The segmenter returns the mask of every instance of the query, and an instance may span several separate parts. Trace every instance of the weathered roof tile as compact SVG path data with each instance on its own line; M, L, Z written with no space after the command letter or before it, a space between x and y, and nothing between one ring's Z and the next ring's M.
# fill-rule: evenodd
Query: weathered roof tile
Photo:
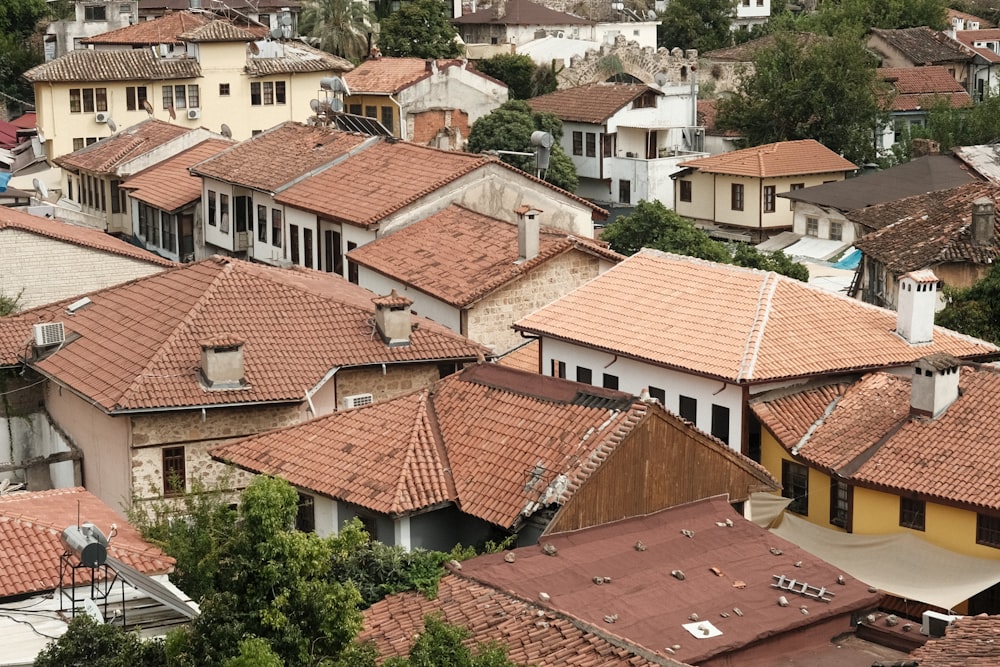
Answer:
M687 161L680 164L681 167L698 169L703 172L764 178L809 174L853 171L858 167L813 139L803 140L778 142Z

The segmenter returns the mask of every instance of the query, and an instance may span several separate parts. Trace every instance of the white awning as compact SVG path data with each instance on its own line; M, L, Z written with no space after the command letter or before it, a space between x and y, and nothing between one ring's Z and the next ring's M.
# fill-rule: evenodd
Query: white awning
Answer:
M772 532L841 569L852 576L883 591L904 599L926 603L950 610L974 595L1000 582L1000 561L962 555L931 544L910 532L880 535L849 534L820 527L794 515L785 512L778 526L771 528Z

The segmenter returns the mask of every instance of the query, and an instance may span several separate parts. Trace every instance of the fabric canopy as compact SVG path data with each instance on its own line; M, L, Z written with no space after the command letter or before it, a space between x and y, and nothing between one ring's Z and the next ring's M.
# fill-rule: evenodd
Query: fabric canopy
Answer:
M785 512L778 526L770 528L772 532L844 571L852 576L885 592L904 599L926 603L950 610L960 603L1000 581L1000 560L990 560L962 555L931 544L909 532L880 535L849 534L820 527L794 515Z
M756 524L764 528L769 528L782 514L787 505L791 503L792 499L783 497L769 492L756 492L751 494L749 519Z

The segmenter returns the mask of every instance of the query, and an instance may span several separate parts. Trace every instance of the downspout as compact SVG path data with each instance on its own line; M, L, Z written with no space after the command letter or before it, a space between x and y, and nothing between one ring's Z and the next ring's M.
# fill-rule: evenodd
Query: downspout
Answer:
M339 371L341 367L332 367L324 376L316 386L306 392L305 399L308 404L309 410L313 416L317 416L317 412L314 404L312 401L312 397Z

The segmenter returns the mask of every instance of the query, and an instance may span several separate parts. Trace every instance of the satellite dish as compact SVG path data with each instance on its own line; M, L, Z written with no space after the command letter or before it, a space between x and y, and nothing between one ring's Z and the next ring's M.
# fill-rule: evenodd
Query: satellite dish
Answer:
M547 149L551 148L554 142L553 134L542 131L534 131L531 136L531 144Z
M654 82L659 86L664 86L668 81L668 76L663 72L658 72L654 77Z
M48 196L48 190L46 185L38 178L33 178L33 186L40 200L47 200Z
M334 112L338 112L342 111L343 107L343 103L340 99L334 98L329 101L330 109Z
M291 14L285 13L280 16L280 25L285 26L292 26L292 19Z
M269 34L272 39L280 39L282 36L282 31L280 27L275 27L277 28L272 29Z
M320 107L320 103L318 99L312 99L309 104L311 109L314 113L318 112Z
M117 125L114 120L110 117L109 116L106 123L111 132L114 133L117 131Z
M331 77L325 77L320 80L320 85L322 89L337 93L343 93L347 95L351 94L346 82L342 78L335 76Z
M149 115L153 115L154 111L151 103L148 99L144 99L142 105L144 109Z
M224 137L228 138L232 138L232 131L230 127L224 122L221 126L221 133Z
M656 11L652 9L648 9L650 10L647 10L647 19L653 21L651 20L656 20L657 16Z

